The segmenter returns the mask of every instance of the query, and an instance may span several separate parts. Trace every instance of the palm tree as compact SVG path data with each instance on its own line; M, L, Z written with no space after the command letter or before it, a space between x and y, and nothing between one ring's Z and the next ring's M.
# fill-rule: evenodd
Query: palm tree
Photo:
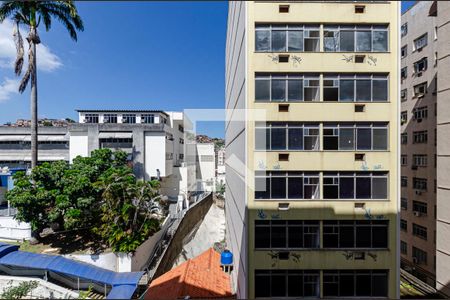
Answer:
M29 30L27 40L29 45L28 58L28 67L19 85L19 92L23 93L31 79L31 95L30 99L31 117L31 167L33 168L37 165L38 155L38 143L37 138L38 134L37 103L37 81L36 58L36 45L41 42L37 30L42 20L47 32L51 27L52 19L57 19L68 31L71 37L75 42L77 39L77 31L84 31L83 23L72 0L62 1L40 1L36 0L18 1L7 0L0 5L0 23L10 17L15 24L13 36L16 45L17 55L14 67L16 76L21 76L24 60L24 53L23 40L20 31L20 25L26 26Z

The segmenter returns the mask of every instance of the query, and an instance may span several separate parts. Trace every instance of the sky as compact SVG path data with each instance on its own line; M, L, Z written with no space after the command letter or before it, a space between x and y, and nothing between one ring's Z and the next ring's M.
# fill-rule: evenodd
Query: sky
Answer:
M39 118L77 118L76 109L154 109L168 110L199 109L220 109L224 107L224 79L227 2L77 2L79 13L84 20L85 30L79 34L78 42L72 41L63 27L54 22L50 32L40 29L41 43L38 48L38 74ZM0 25L0 123L13 122L19 118L30 118L29 107L29 88L22 95L17 92L18 78L14 75L12 67L15 56L15 48L12 38L13 24L8 20ZM197 126L197 133L207 134L212 137L224 137L223 122L200 122ZM402 1L402 12L410 7L415 1ZM26 37L26 30L21 31Z

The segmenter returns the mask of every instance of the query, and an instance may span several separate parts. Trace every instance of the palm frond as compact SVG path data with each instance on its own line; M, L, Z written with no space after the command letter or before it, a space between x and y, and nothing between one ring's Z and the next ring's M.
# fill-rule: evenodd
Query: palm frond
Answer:
M18 76L21 74L24 62L24 52L23 39L21 34L20 31L19 25L20 21L19 22L20 17L17 13L16 15L16 23L14 29L13 36L16 48L17 57L16 58L14 65L14 70L16 75Z
M11 16L15 13L21 9L21 5L19 1L4 1L0 6L0 23L1 23L10 16Z
M38 3L38 11L41 15L46 14L54 17L60 21L64 25L68 31L72 39L76 41L77 39L77 31L83 31L84 29L83 23L80 17L77 12L75 5L70 1L44 1Z
M19 92L22 93L24 92L30 80L33 75L34 69L35 68L34 63L34 55L30 44L29 48L28 57L28 67L26 72L21 80L19 87Z

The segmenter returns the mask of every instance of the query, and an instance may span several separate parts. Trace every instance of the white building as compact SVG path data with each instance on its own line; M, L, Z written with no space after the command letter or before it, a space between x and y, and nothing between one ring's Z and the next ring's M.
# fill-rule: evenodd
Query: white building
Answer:
M198 143L197 146L198 161L197 172L197 189L200 191L215 191L215 172L216 171L215 160L214 143Z

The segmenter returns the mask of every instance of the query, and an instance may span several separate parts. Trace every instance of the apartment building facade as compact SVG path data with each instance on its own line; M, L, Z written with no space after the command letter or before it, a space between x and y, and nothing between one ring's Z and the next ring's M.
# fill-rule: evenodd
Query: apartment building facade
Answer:
M436 270L436 288L450 297L450 201L450 114L450 14L450 3L446 1L435 1L436 11L432 11L436 16L436 21L438 40L437 54L438 60L437 67L438 71L437 98L437 205L437 233Z
M437 36L436 18L429 15L433 1L418 1L408 10L402 14L401 21L401 137L401 253L402 267L430 285L435 286L436 262L436 157L437 75Z
M260 1L238 2L232 1L229 5L226 53L226 199L227 245L234 254L233 286L239 298L291 297L380 297L399 298L399 186L399 91L398 56L400 3L393 1L315 1Z

